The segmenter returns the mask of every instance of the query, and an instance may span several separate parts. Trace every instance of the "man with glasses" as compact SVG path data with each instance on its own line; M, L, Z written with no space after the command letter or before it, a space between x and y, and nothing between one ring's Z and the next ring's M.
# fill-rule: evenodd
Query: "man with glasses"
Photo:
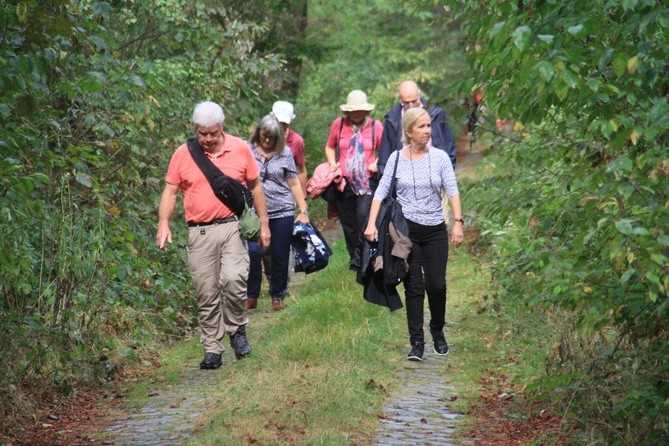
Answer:
M449 156L454 168L456 163L456 149L454 139L444 111L441 107L432 106L426 107L426 100L421 97L421 90L414 81L403 81L398 89L399 102L385 116L382 138L378 154L378 171L383 174L386 163L391 153L402 148L402 131L401 120L406 110L417 107L426 108L431 119L432 131L430 145L445 151Z

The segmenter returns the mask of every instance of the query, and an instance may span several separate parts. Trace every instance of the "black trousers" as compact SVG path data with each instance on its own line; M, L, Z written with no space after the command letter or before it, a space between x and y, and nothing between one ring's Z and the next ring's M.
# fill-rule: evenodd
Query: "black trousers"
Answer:
M409 260L409 270L404 279L406 310L410 342L425 342L423 327L424 321L424 299L427 292L428 303L430 314L430 330L433 335L442 331L445 325L446 299L446 269L448 257L448 236L447 229L444 223L434 226L426 226L407 220L410 232L410 238L413 245Z
M360 235L364 230L370 210L371 204L373 197L371 194L363 195L356 195L347 184L343 192L337 192L335 200L336 200L337 211L344 235L347 250L349 255L349 260L353 259L354 254Z

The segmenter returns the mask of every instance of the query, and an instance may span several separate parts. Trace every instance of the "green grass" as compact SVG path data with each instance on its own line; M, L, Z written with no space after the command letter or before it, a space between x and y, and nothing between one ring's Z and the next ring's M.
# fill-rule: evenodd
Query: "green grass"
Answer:
M355 275L348 268L343 242L335 243L335 253L327 269L311 275L301 284L294 287L286 309L266 317L261 308L252 312L248 331L254 346L252 357L225 366L231 373L222 372L219 387L214 392L218 397L215 407L210 410L211 418L191 444L342 444L365 443L375 431L378 420L376 414L386 398L385 390L393 381L398 361L402 359L406 336L403 312L390 313L387 309L363 301L361 286L355 283Z
M189 444L196 445L279 444L316 445L366 444L371 442L379 425L378 414L386 403L389 391L402 384L396 379L403 366L408 345L405 313L404 309L391 313L387 309L366 302L362 297L362 287L355 282L355 274L348 269L348 258L342 238L332 245L334 252L327 269L293 281L287 309L278 312L270 310L266 294L260 297L259 308L250 313L248 332L253 348L252 356L241 361L226 361L219 371L219 378L210 393L215 396ZM472 405L476 405L482 388L479 377L504 374L519 386L543 374L542 363L546 334L540 319L511 313L498 299L490 268L479 251L483 248L475 243L450 250L448 273L447 338L453 352L447 357L450 383L459 397L452 405L455 412L466 413ZM162 366L156 370L151 381L140 383L135 391L127 397L132 407L145 401L149 389L177 383L186 367L191 367L201 359L201 349L195 340L159 351ZM485 159L467 168L466 176L472 181L487 174ZM528 414L519 408L519 417ZM466 185L462 192L466 197Z

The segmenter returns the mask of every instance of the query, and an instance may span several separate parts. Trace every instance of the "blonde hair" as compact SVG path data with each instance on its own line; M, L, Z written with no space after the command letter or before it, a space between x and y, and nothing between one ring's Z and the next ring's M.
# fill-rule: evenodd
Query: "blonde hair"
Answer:
M403 127L402 143L405 145L409 144L409 140L406 133L407 131L412 129L416 121L423 116L430 114L423 108L418 107L416 108L412 108L407 110L402 118L402 129Z

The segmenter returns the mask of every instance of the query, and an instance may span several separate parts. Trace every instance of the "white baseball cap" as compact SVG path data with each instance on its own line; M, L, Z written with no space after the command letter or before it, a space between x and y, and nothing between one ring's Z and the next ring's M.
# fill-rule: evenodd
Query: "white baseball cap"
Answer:
M280 123L290 124L295 117L294 112L294 108L292 104L288 102L284 101L278 101L273 104L272 113L277 119Z

